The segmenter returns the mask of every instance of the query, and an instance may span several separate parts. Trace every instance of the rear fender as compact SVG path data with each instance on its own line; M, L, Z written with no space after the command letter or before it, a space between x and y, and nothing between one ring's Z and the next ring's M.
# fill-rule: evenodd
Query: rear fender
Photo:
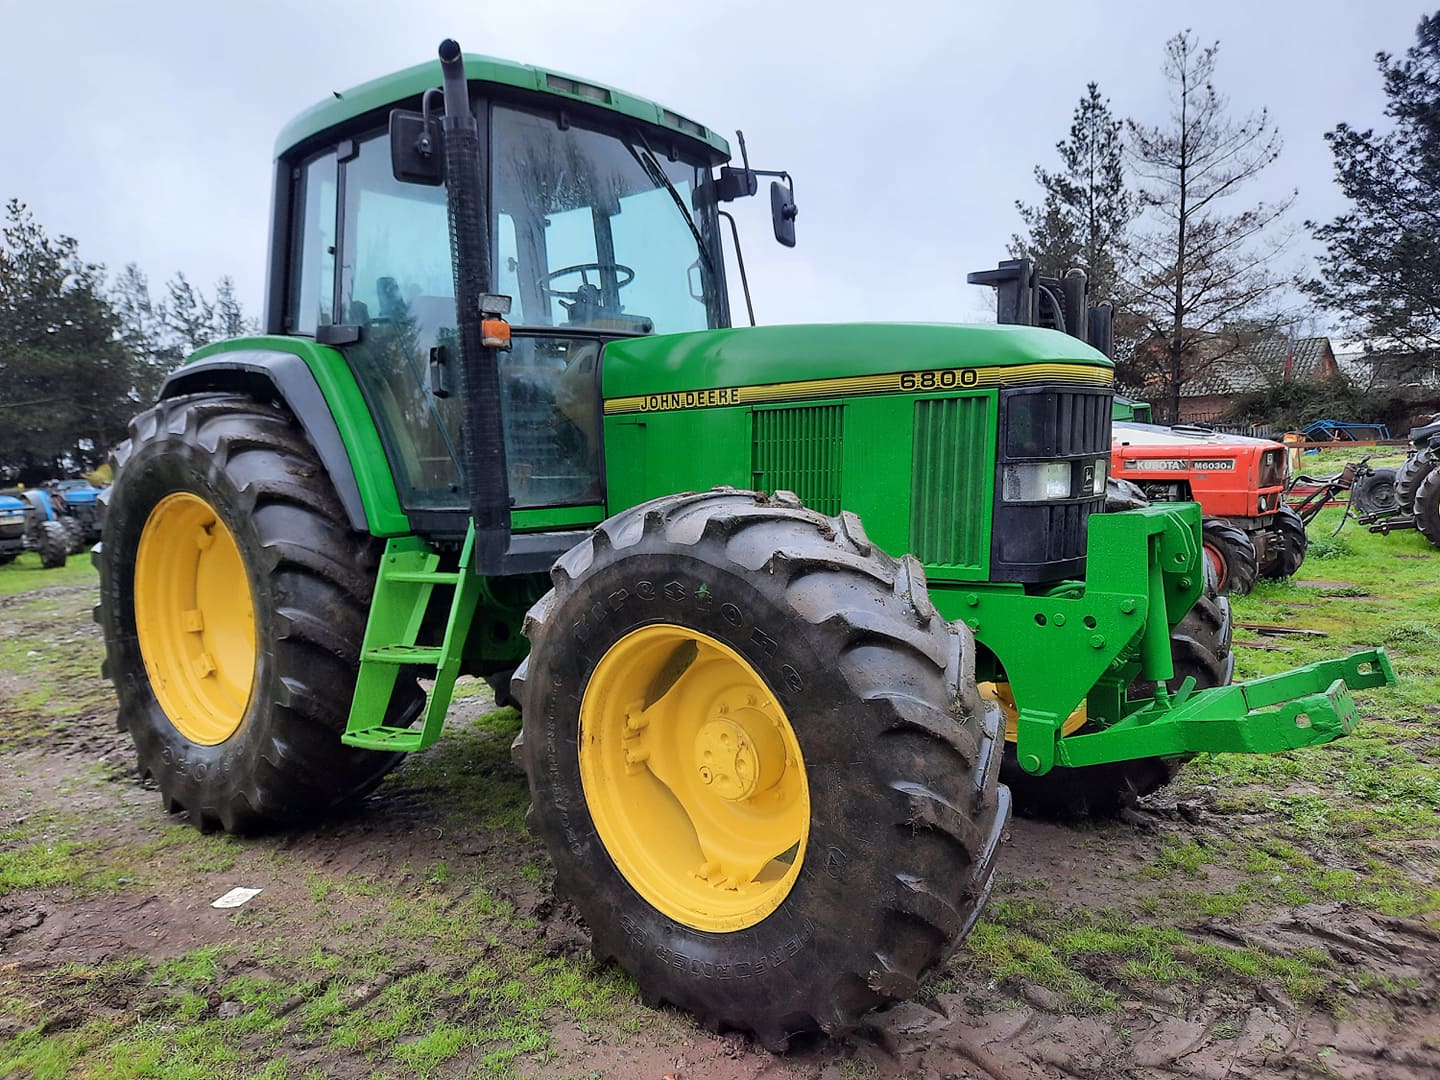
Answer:
M161 399L202 392L241 392L261 400L280 399L299 422L320 457L354 531L371 532L357 479L345 444L328 403L308 365L298 355L257 349L225 352L191 362L168 376L159 395Z

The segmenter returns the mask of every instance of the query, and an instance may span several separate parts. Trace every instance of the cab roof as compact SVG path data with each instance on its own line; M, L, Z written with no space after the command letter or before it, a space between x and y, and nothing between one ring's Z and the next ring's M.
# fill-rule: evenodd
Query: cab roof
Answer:
M663 127L704 146L727 161L730 156L729 143L714 131L656 103L618 89L554 71L469 52L464 57L467 79L471 82L489 83L543 93L562 100L574 101ZM413 99L431 87L441 87L442 77L438 58L343 90L302 112L283 128L274 147L277 158L317 133L374 110Z

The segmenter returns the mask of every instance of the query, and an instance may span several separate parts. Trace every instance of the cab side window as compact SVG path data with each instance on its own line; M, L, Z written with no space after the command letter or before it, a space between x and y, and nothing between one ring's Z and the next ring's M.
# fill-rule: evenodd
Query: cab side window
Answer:
M336 234L337 160L334 152L318 157L301 168L297 187L294 220L297 226L293 251L286 326L294 333L313 335L317 327L333 322Z

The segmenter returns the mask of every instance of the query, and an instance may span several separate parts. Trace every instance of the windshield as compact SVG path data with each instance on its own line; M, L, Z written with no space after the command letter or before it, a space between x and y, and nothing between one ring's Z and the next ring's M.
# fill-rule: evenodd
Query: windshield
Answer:
M712 265L717 260L713 216L706 204L710 190L707 167L669 158L664 147L655 144L654 155L637 134L627 140L570 125L562 129L552 117L498 104L492 109L492 204L496 234L496 291L513 297L512 323L527 326L578 327L640 333L685 331L724 325L722 291Z

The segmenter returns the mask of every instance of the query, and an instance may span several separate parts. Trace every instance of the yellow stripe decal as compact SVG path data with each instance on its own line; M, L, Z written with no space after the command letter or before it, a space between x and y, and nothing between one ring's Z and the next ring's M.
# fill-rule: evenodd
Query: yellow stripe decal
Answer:
M914 371L757 385L658 393L609 399L604 402L604 414L668 411L871 394L926 392L939 392L1044 383L1109 387L1113 381L1112 369L1078 364L1041 363L1024 365Z

